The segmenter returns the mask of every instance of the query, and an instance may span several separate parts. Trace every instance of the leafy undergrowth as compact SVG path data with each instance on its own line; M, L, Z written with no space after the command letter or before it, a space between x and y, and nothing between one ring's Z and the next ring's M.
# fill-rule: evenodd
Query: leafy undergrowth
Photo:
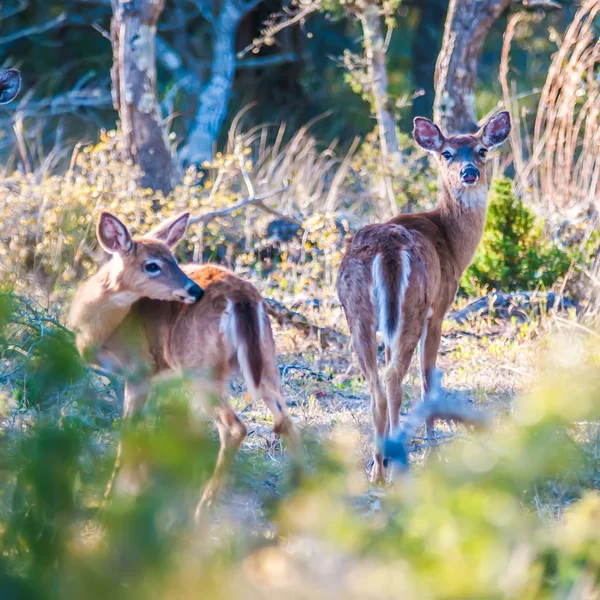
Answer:
M178 381L160 384L141 420L122 429L117 394L108 380L84 367L73 352L72 338L56 318L32 302L7 293L2 296L0 384L4 401L0 455L0 587L2 598L222 598L394 598L496 597L500 598L583 597L598 591L600 566L600 470L597 390L600 382L600 348L589 334L550 316L524 324L481 319L464 328L447 325L440 356L447 392L472 402L492 416L490 428L480 434L444 424L437 427L440 446L432 448L419 438L415 442L412 473L387 489L372 487L365 478L371 449L371 420L367 390L347 347L323 349L290 328L276 328L285 392L306 444L307 472L299 487L290 485L286 456L263 404L249 402L238 379L231 384L232 402L249 427L249 436L235 462L226 491L212 514L199 525L193 523L194 506L215 461L217 446L212 427L195 414ZM146 469L136 496L117 489L107 506L101 501L112 470L118 437L124 440L124 467L143 463ZM418 401L420 383L415 363L405 386L407 403ZM333 306L326 320L338 318Z
M193 522L194 507L217 459L217 435L184 392L183 381L161 382L139 420L121 424L120 383L86 367L75 352L72 334L61 323L74 288L101 260L94 241L94 225L99 209L115 210L138 234L147 231L159 218L188 208L197 214L232 206L244 192L244 177L252 177L258 191L265 164L251 164L247 148L217 158L214 174L201 187L191 174L173 196L165 200L137 187L137 173L113 159L120 140L111 132L95 147L82 149L65 175L43 178L15 173L0 191L2 283L14 288L0 293L0 598L17 598L280 598L283 593L293 598L539 598L586 597L599 590L600 436L597 396L600 356L593 320L517 310L511 320L476 314L463 325L446 324L438 366L445 372L444 393L471 402L490 416L490 427L479 434L454 425L438 424L436 446L419 437L411 449L412 473L389 489L370 486L366 477L372 451L371 409L367 388L353 358L334 284L350 224L334 202L324 204L302 187L307 172L295 173L294 194L270 204L299 218L303 230L284 241L266 235L268 216L255 207L193 227L178 251L182 261L209 255L219 263L235 262L235 271L256 284L262 293L302 313L318 327L338 329L340 342L328 346L285 324L275 328L282 380L290 408L304 438L307 468L300 485L292 485L282 441L273 434L270 414L262 403L249 401L239 378L231 383L232 404L248 425L249 435L234 463L228 486L213 513L196 526ZM119 439L124 442L123 464L137 486L116 485L109 504L102 500L114 466ZM416 359L405 382L405 412L421 397Z

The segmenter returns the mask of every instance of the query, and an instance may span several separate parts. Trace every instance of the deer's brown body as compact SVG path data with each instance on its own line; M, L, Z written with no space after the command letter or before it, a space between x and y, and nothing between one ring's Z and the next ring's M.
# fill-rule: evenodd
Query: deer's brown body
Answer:
M351 242L340 268L337 285L338 293L346 315L359 365L369 384L376 437L380 443L387 431L393 435L399 426L399 417L403 396L402 382L408 370L415 348L420 344L421 373L424 395L428 391L438 352L443 319L455 296L461 275L472 259L483 234L487 209L487 188L484 159L488 149L503 142L511 129L508 113L499 113L476 135L465 135L445 138L437 126L425 119L415 119L415 137L420 145L437 156L440 163L442 186L440 202L433 211L398 216L386 223L368 226L360 230ZM381 332L386 351L386 366L381 379L378 371L376 331ZM384 455L378 448L371 476L374 481L384 480Z
M204 493L199 509L212 501L234 456L246 435L246 427L226 402L226 386L233 370L240 368L251 397L262 398L273 413L275 431L286 436L290 450L299 461L301 451L299 438L287 412L276 360L276 350L269 319L261 296L254 286L225 269L214 265L177 265L167 245L154 238L160 231L145 238L133 238L131 250L122 251L81 287L74 300L71 312L71 324L77 331L77 346L84 356L108 370L128 375L143 372L142 380L126 380L124 415L131 416L145 404L150 377L169 371L185 373L198 381L198 387L205 391L208 380L212 382L220 402L207 408L215 419L221 440L221 448L215 472ZM149 277L142 269L152 262L160 262L162 274ZM177 242L185 229L187 214L181 234L173 234L170 246ZM177 220L166 225L173 228Z

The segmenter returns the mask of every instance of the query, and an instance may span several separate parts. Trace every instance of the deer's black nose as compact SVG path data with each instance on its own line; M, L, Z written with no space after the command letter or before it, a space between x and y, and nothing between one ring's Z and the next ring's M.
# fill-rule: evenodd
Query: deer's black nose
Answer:
M186 286L186 290L191 297L193 297L196 302L200 300L204 293L203 289L197 284L194 282Z
M479 171L474 165L470 164L462 169L460 173L461 179L464 183L469 184L473 184L479 179L480 175Z

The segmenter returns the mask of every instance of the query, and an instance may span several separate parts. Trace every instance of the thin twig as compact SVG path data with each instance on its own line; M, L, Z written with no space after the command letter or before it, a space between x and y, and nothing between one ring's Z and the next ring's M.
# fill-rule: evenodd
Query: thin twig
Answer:
M570 326L574 328L579 329L600 340L600 335L589 328L577 322L566 319L555 315L554 320L559 322Z
M24 28L10 35L0 38L0 45L6 45L24 37L30 37L30 36L46 32L50 30L61 26L67 19L67 13L62 13L55 18L41 25Z
M259 38L254 39L252 43L250 44L237 54L237 58L241 58L251 51L256 52L279 32L286 28L301 22L310 14L320 9L321 5L321 1L316 1L309 3L288 19L284 19L279 22L266 27ZM272 18L274 19L281 15L276 15Z
M208 213L201 215L192 216L189 220L188 224L200 223L198 222L206 223L217 217L225 216L249 206L255 206L288 221L301 225L301 221L289 216L281 214L273 209L267 207L262 203L266 199L272 197L287 191L287 186L271 191L253 198L248 198L230 207Z

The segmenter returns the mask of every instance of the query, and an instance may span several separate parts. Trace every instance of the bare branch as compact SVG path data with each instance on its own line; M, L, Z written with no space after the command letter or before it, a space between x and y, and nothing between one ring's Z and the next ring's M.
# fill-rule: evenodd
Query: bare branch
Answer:
M287 63L296 62L308 55L301 55L291 52L285 52L287 53L276 54L265 56L247 58L243 60L238 60L236 63L236 69L247 69L262 68L276 66Z
M6 8L0 11L0 21L7 19L19 13L24 11L29 5L29 0L19 0L19 3L15 6Z
M80 91L76 90L51 98L45 98L35 102L24 103L10 105L4 108L5 111L11 111L18 112L22 115L31 116L54 116L62 114L72 113L81 109L98 108L110 108L112 103L110 94L101 92L97 90L88 91L84 90Z
M0 45L4 45L9 44L21 38L39 34L62 26L67 19L67 13L62 13L55 18L41 25L28 27L20 30L10 35L0 38Z
M194 3L197 7L205 20L207 20L210 24L214 26L216 22L216 17L212 10L212 4L210 1L202 0L194 0Z
M287 307L282 303L270 298L265 298L265 304L267 313L281 326L289 325L299 330L306 335L314 335L319 339L323 347L346 345L348 342L347 336L340 332L332 328L326 327L320 327L312 323L302 314Z
M286 191L288 187L283 187L258 196L247 198L232 206L221 210L208 213L202 215L192 216L189 220L189 224L199 223L200 222L205 223L217 217L225 216L249 206L256 206L260 209L275 215L281 218L300 225L300 221L292 217L287 216L265 206L263 202L266 199L282 193Z
M321 8L321 0L298 0L293 3L295 10L286 8L283 13L276 13L272 15L258 38L254 39L252 43L237 54L238 58L241 58L251 51L256 52L264 45L272 45L274 36L286 28L302 22L307 16Z

